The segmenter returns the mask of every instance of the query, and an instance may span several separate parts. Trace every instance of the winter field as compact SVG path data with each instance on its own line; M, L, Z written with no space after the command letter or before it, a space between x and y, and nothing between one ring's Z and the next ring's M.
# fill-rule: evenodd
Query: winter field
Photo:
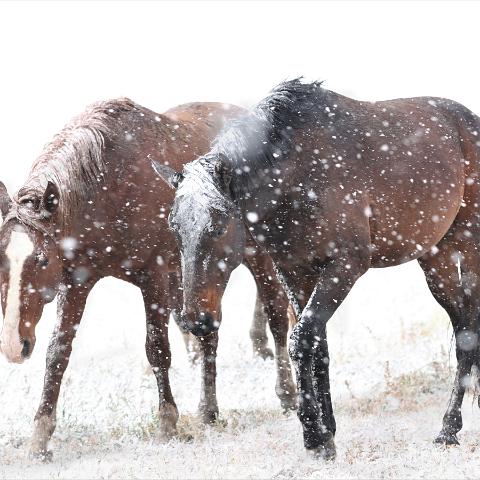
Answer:
M215 426L203 427L195 417L200 387L200 367L192 365L177 327L172 322L169 335L172 348L171 386L180 414L178 438L162 445L156 441L157 386L145 355L145 315L140 292L132 286L108 277L92 290L64 379L57 411L57 427L51 442L52 463L28 459L28 443L42 388L46 349L55 321L55 304L48 305L37 328L37 342L32 358L23 365L10 365L0 355L0 479L87 478L278 478L478 478L480 474L480 410L469 394L463 402L463 428L458 436L461 446L447 449L433 446L451 391L456 363L449 319L430 294L420 268L414 263L367 272L328 324L332 393L337 424L337 460L332 464L313 459L304 451L300 424L295 414L284 415L274 391L276 365L253 355L249 334L255 299L255 284L243 266L234 272L223 301L224 317L220 331L217 388L220 418ZM251 107L281 80L303 75L310 79L325 79L327 88L357 99L371 100L428 95L454 98L480 115L478 43L479 2L355 2L0 2L0 102L1 179L12 194L20 187L40 149L73 116L95 101L124 96L158 112L189 101L220 101Z
M223 302L225 317L221 328L218 362L218 395L221 417L217 425L205 428L200 425L195 415L199 392L199 368L191 366L176 324L171 323L170 336L173 350L172 387L180 411L179 438L165 445L155 441L156 382L149 369L143 347L145 330L143 308L139 292L133 287L113 279L103 280L92 292L63 383L58 412L58 425L51 444L54 454L53 463L45 464L27 459L27 444L40 395L47 340L54 323L54 307L49 305L39 326L37 346L31 360L22 366L0 362L2 415L0 422L0 478L363 478L367 477L428 478L476 478L480 467L479 448L480 417L477 405L467 396L464 403L464 428L460 434L461 447L445 449L433 446L432 440L438 432L449 396L455 363L448 317L430 296L421 271L414 263L381 271L373 269L361 279L330 323L329 334L332 363L332 389L337 421L338 460L327 464L311 458L303 449L300 425L295 414L283 415L274 392L275 370L272 359L265 361L253 356L248 334L253 308L255 286L247 271L241 267L234 272Z

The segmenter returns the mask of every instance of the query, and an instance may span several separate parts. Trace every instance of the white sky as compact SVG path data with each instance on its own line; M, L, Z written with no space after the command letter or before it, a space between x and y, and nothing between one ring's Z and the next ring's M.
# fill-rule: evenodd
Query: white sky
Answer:
M10 189L17 189L25 178L28 168L45 143L71 118L91 102L124 95L158 112L187 101L215 100L249 105L259 100L279 81L300 75L326 80L326 87L354 97L372 100L415 95L433 95L454 98L480 114L480 3L474 2L296 2L193 2L158 3L150 2L33 2L0 3L0 94L1 178Z

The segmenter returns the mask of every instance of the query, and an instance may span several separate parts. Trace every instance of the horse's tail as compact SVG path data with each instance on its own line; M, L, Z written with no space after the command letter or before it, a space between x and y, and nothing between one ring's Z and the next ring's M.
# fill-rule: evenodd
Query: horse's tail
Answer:
M461 144L461 148L465 164L465 184L467 189L469 185L480 189L478 182L480 182L480 117L462 105L452 101L448 101L442 105L443 109L448 111L454 118L457 126ZM477 400L480 409L480 315L473 319L470 328L476 335L477 343L470 375L469 389ZM472 195L476 198L478 196Z
M464 128L460 130L462 134L462 149L465 159L474 164L470 167L474 170L470 172L469 179L473 180L480 183L480 118L468 109L463 112L464 122ZM470 376L470 388L474 396L477 400L480 409L480 314L474 320L473 330L476 334L477 344Z
M467 145L463 145L464 155L469 154L474 163L475 170L471 176L476 182L480 182L480 118L471 111L466 109L465 116L466 130L465 135L467 138L467 143L472 146L468 148L472 151L468 153L468 149ZM470 384L473 392L474 398L477 398L478 405L480 409L480 316L479 314L475 320L474 331L477 335L477 346L471 373L471 380Z
M475 170L468 177L480 183L480 118L469 110L465 109L465 117L466 128L464 128L464 135L467 141L462 141L462 149L467 160L473 161L473 167ZM474 332L476 333L477 343L475 354L470 377L470 384L473 395L477 400L480 409L480 314L474 321Z

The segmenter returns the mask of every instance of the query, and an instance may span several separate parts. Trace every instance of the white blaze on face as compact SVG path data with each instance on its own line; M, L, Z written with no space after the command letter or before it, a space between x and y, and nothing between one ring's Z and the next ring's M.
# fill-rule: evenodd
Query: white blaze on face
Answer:
M22 231L14 230L11 235L10 240L5 252L9 263L9 281L4 320L2 332L0 339L0 348L8 361L18 363L24 361L21 354L23 346L20 339L19 330L21 299L21 284L23 268L25 262L28 257L34 251L34 246L27 233Z

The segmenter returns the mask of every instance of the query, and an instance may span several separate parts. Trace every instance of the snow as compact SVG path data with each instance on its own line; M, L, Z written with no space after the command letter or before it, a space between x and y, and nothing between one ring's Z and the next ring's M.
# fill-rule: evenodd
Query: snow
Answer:
M329 324L332 390L337 423L337 462L328 465L313 459L303 450L300 425L295 415L283 416L274 392L275 362L253 357L248 333L253 309L253 283L243 268L236 271L225 297L218 361L218 397L222 420L214 427L203 429L194 416L199 396L199 367L191 367L180 334L173 323L170 332L173 356L170 382L181 414L178 439L161 446L154 439L157 390L144 353L144 310L139 292L128 284L106 278L91 293L59 397L57 429L52 439L53 462L47 465L27 459L27 444L41 392L47 343L55 322L55 305L48 305L37 329L37 345L30 361L13 366L0 357L0 478L384 478L478 478L479 410L468 396L463 403L464 427L458 436L462 446L445 450L433 446L452 387L455 362L448 317L430 296L418 265L411 264L365 274ZM0 81L2 95L2 178L11 193L21 186L32 163L44 145L73 114L81 112L91 102L125 95L158 112L182 103L204 99L251 106L282 80L302 73L310 79L325 79L327 88L357 99L371 100L426 95L454 98L479 114L477 49L480 3L416 2L415 14L401 2L357 2L279 2L262 2L188 3L188 16L184 2L115 3L115 22L110 2L28 3L28 16L23 2L1 2L0 39L5 48L1 51L3 74ZM278 49L274 35L265 42L265 27L273 24L277 32L286 32ZM409 156L415 155L414 144L423 127L404 144ZM456 65L468 65L468 76L451 67L453 57ZM319 158L325 170L335 165ZM408 52L408 63L397 62Z
M171 376L172 389L181 414L178 438L165 445L155 442L156 385L144 353L144 313L140 293L131 285L112 279L104 279L92 291L63 383L58 409L58 423L51 445L54 455L52 463L46 464L27 459L27 445L40 395L48 336L54 325L55 305L48 305L37 329L37 346L31 359L23 365L12 365L0 360L2 415L0 419L0 478L328 478L379 477L425 478L454 477L474 478L480 467L480 458L477 453L480 424L477 404L467 397L464 402L464 427L459 437L462 446L445 450L432 444L449 398L455 364L448 318L430 295L420 268L412 263L400 267L370 271L362 277L329 325L332 390L337 423L338 458L335 463L326 464L310 457L303 449L300 424L295 414L283 415L274 391L275 367L272 360L262 360L253 356L248 333L254 302L254 284L243 266L234 272L224 298L224 319L221 326L218 362L218 396L221 418L216 426L205 428L200 425L195 415L199 394L199 367L191 367L181 336L173 322L170 329L173 357Z

